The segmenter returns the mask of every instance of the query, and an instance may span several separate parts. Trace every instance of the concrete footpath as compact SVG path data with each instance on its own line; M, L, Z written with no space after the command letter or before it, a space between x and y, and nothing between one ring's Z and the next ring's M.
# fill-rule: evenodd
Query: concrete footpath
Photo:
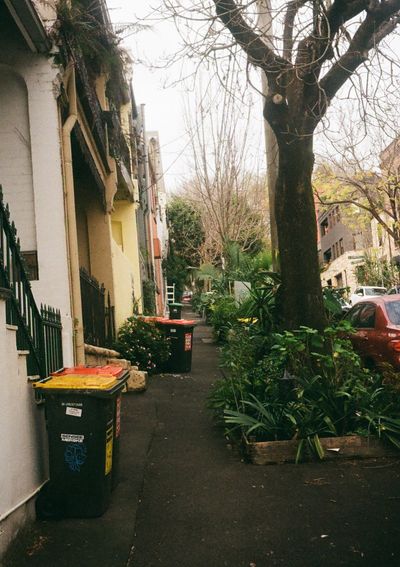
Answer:
M219 376L217 347L209 342L211 330L200 324L195 331L193 370L189 375L164 375L151 378L148 390L142 394L129 394L124 397L121 440L121 481L114 492L111 507L103 517L89 520L66 520L36 523L18 538L2 565L6 567L226 567L313 567L360 566L379 567L400 566L400 461L395 459L259 467L243 463L237 455L228 450L221 432L213 426L212 418L205 405L210 386Z

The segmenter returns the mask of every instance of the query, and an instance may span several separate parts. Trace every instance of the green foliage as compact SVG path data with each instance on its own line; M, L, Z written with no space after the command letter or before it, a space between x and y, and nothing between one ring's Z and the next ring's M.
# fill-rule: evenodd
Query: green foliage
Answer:
M223 295L221 296L217 296L210 304L209 309L210 311L209 320L212 325L215 339L219 342L224 342L227 338L229 331L236 322L237 324L237 306L233 297L229 295Z
M334 171L329 164L322 164L315 169L313 176L313 186L315 194L321 201L319 205L320 210L327 210L339 201L352 203L356 206L340 206L340 212L341 222L352 231L368 230L371 220L371 212L364 207L371 208L377 212L381 212L382 208L382 194L377 187L377 179L375 174L370 171L360 171L353 176L343 171L339 173ZM367 195L373 198L369 201Z
M117 341L115 348L121 353L122 357L128 360L134 365L138 366L140 370L144 370L152 373L161 368L163 363L168 359L170 353L169 348L169 340L162 331L157 328L154 323L135 317L129 317L123 324L119 330Z
M224 423L224 411L243 407L242 401L250 391L256 393L260 390L260 395L263 391L264 380L258 381L256 369L259 361L264 355L266 348L266 338L254 331L252 325L241 324L240 326L236 326L229 332L229 339L222 349L222 367L225 378L215 383L209 397L209 407L214 410L217 420Z
M375 434L400 447L400 408L398 402L399 381L394 381L392 376L373 373L362 367L359 357L354 352L349 342L341 337L350 330L346 321L335 328L330 327L322 334L315 330L304 327L292 332L275 333L267 337L255 334L252 328L243 329L230 336L223 358L223 365L227 371L226 377L215 385L210 397L210 405L214 410L218 419L223 422L228 435L249 437L258 441L284 440L299 439L298 460L302 458L305 450L310 451L319 458L323 458L323 450L319 438L352 434L366 435Z
M400 277L399 266L391 263L385 260L378 259L372 255L365 254L363 264L357 265L355 270L357 279L359 285L379 286L388 287L398 284Z
M168 283L175 284L175 300L180 301L185 285L189 283L191 276L191 269L198 266L200 262L200 248L204 240L204 233L202 227L200 215L190 203L190 202L181 197L174 197L167 206L167 214L170 240L168 256L164 263L164 269Z
M170 246L167 258L163 262L163 269L167 280L169 284L175 283L175 301L180 301L189 276L185 259L175 254L171 243Z
M249 294L242 302L238 310L238 316L241 318L248 318L254 320L262 332L267 334L276 329L279 319L279 314L276 301L280 282L280 275L272 272L266 272L262 271L257 274L257 278L253 278L254 284L249 290Z
M197 313L202 315L202 309L203 311L202 302L202 298L205 294L198 289L196 289L193 294L191 302L192 310Z
M155 315L156 310L155 297L155 283L151 280L143 280L142 286L143 292L143 313L146 315Z
M184 260L186 266L194 267L200 265L200 248L204 240L204 234L200 215L189 201L181 197L177 196L172 198L167 207L167 214L169 230L169 235L175 254Z
M59 21L61 25L61 31L69 42L73 42L75 47L79 48L87 63L98 71L103 69L111 73L115 70L120 70L123 65L123 58L122 53L118 46L120 40L113 31L111 27L103 23L101 12L95 4L82 0L74 0L72 3L67 0L61 0L57 6L57 13Z
M228 279L233 280L246 281L252 283L256 282L260 273L268 272L271 269L272 261L270 252L264 249L259 250L256 254L251 254L243 251L238 243L234 242L227 242L225 246L224 255L226 264L225 271Z
M324 305L326 312L328 321L332 322L340 320L343 316L343 308L344 296L349 292L349 288L340 288L324 287L322 291L323 291L323 295Z

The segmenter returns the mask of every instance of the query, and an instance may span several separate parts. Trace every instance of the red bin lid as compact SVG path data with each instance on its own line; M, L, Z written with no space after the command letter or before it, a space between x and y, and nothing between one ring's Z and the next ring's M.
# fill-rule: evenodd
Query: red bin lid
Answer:
M195 326L198 322L194 320L176 319L160 318L158 321L159 323L167 325L171 325L190 326Z
M79 365L74 367L64 368L61 370L50 374L53 376L79 375L98 376L110 376L117 377L125 369L121 366L107 365L94 367L90 367Z

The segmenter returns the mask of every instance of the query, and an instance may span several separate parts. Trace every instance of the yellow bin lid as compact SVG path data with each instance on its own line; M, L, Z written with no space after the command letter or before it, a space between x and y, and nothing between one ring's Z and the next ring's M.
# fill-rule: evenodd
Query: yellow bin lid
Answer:
M73 374L71 375L55 376L43 382L37 382L33 384L35 388L47 389L86 390L109 390L111 387L120 382L113 376L91 375L83 375Z

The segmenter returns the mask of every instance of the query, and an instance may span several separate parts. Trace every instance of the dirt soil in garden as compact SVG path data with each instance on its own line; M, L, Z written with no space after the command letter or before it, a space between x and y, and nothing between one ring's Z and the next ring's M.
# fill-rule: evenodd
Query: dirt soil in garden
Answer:
M346 461L295 465L289 464L260 467L244 463L238 454L228 448L220 430L213 426L212 417L205 404L210 387L219 376L217 347L210 342L211 330L200 323L195 332L193 367L191 374L154 376L150 379L148 390L142 394L124 395L121 440L121 478L109 509L101 518L81 520L73 519L35 523L18 537L3 562L2 567L266 567L275 566L296 567L361 566L377 567L400 566L400 459Z

